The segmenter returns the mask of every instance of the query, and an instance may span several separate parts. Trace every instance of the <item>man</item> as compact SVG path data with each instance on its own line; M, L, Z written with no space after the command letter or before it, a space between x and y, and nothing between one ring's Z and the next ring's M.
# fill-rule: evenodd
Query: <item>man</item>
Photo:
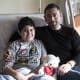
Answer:
M55 5L57 4L52 3L50 4L48 4L44 11L44 16L46 23L47 21L48 26L42 27L37 28L36 33L37 34L36 37L37 38L43 41L44 44L47 50L48 54L52 54L56 56L59 56L61 60L60 66L59 69L59 73L60 75L64 75L64 74L69 72L69 70L70 72L72 68L79 63L80 47L80 38L79 36L74 29L65 25L61 25L60 23L62 18L62 14L60 10L59 6ZM79 79L74 77L73 80L77 80ZM60 79L62 80L65 78ZM74 75L74 73L71 74ZM72 80L72 78L69 79ZM66 80L66 76L65 79Z
M46 23L47 21L48 26L40 27L36 28L36 38L42 40L42 41L44 44L47 50L48 54L52 54L56 56L59 56L61 61L59 69L59 73L58 80L80 80L80 76L76 73L70 72L75 66L75 65L79 64L80 47L80 38L79 36L74 29L65 25L61 25L60 23L62 18L62 14L60 10L59 6L55 5L57 4L52 3L50 4L48 4L45 9L44 12L44 16Z

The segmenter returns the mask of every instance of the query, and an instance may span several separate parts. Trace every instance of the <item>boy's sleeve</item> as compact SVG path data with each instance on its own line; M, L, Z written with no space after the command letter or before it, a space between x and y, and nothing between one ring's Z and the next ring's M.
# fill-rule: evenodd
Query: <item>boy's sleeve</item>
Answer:
M47 54L47 52L45 48L45 47L41 41L40 40L41 48L41 59L42 61Z

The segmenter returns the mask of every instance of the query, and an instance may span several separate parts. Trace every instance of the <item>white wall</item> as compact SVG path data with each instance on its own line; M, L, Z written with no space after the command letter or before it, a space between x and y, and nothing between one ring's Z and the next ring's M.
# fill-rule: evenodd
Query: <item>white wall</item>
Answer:
M40 0L0 0L0 14L20 14L33 13L39 13L40 11ZM41 8L42 12L47 3L54 2L58 1L56 0L41 0L41 6L42 10Z
M7 15L12 14L18 14L16 15L22 14L20 15L25 14L23 15L28 14L36 14L34 15L39 14L40 14L40 9L39 11L40 5L40 0L0 0L0 14L9 14ZM66 11L65 6L65 1L67 0L41 0L41 13L43 13L45 7L48 3L52 3L53 2L59 5L60 6L64 16L65 16L64 23L65 21L67 25L68 24L68 20L66 20L67 18L66 13L65 9Z
M14 13L18 13L19 9L19 5L18 7L19 3L18 1L20 0L0 0L0 14L6 14L11 13L9 14Z

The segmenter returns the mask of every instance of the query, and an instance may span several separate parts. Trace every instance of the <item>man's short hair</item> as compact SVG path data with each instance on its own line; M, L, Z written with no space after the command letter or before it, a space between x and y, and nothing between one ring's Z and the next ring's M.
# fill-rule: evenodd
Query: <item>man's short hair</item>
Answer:
M49 4L48 4L44 10L44 14L45 14L47 10L53 8L58 8L56 9L60 10L60 8L57 4L51 3Z

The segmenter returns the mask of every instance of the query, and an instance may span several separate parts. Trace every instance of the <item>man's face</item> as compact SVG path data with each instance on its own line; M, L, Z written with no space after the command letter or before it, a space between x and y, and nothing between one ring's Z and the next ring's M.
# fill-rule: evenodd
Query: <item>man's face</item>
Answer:
M60 22L62 16L60 10L59 10L56 8L52 8L47 10L46 10L45 14L44 18L45 16L45 21L47 22L49 26L53 26L52 27L57 25L61 23Z

